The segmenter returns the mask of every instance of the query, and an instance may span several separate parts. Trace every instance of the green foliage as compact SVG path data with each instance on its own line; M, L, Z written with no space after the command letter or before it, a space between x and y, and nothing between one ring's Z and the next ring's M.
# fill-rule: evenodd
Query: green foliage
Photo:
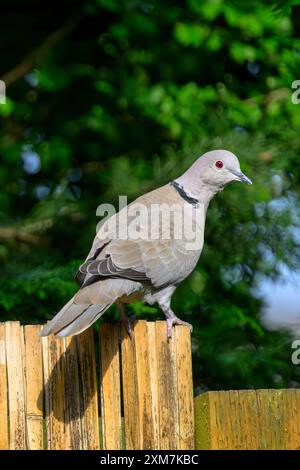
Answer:
M46 6L30 0L26 3L26 15L10 1L10 11L1 10L1 32L7 53L2 53L0 67L3 75L11 71L6 104L0 106L0 255L1 261L0 320L19 319L25 322L41 322L51 317L77 289L74 280L76 268L86 255L95 232L97 207L101 202L116 203L118 195L127 194L130 200L178 175L202 152L215 148L226 148L238 154L245 173L255 181L252 189L237 184L229 187L212 202L208 214L205 248L198 268L179 288L174 298L174 310L194 326L193 344L195 380L199 388L282 387L297 381L297 370L290 362L290 339L283 334L267 332L258 321L262 302L254 292L263 275L276 280L282 263L296 269L299 263L299 249L293 236L299 228L300 139L300 107L291 103L292 82L300 78L300 8L292 1L188 0L184 1L122 0L55 1ZM153 319L161 316L158 309L135 303L132 308L134 316ZM24 61L30 65L20 77L15 67Z

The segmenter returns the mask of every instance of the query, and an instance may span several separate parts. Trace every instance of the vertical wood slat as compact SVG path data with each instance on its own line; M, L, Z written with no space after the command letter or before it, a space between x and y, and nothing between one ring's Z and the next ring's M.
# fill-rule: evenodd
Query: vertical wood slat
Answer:
M123 325L122 326L122 342L121 346L122 360L122 375L123 397L124 415L125 437L125 445L127 450L131 450L140 449L140 436L141 430L140 430L139 407L138 384L135 344L135 332L136 324L130 338Z
M38 334L42 328L38 325L29 325L24 327L23 326L25 347L25 374L26 396L26 434L27 448L30 450L43 450L43 380L42 357L41 339Z
M96 450L100 448L99 433L99 423L98 402L96 365L94 339L93 329L91 328L76 337L77 342L80 370L82 397L82 423L83 449L88 450Z
M26 449L25 402L24 371L23 353L24 349L24 339L22 330L19 322L5 322L5 329L6 344L7 368L8 395L9 413L9 430L10 450L21 450Z
M155 322L147 322L148 338L149 369L150 374L149 375L150 384L149 393L151 397L152 418L153 436L153 442L148 444L154 449L160 449L159 432L159 411L158 388L157 360L156 341L156 326Z
M156 324L156 347L158 371L158 389L159 411L159 422L160 444L160 449L174 450L179 449L179 435L178 412L178 396L176 368L176 338L174 338L174 327L172 339L167 342L167 327L166 322L158 321Z
M194 409L193 386L192 367L191 334L188 328L183 326L176 326L174 334L176 343L176 360L178 396L178 410L179 432L179 449L184 450L190 450L194 449Z
M81 394L79 378L77 347L76 337L68 337L63 340L64 345L65 387L65 410L64 417L65 421L66 443L66 449L79 450L83 449L83 440L81 422Z
M66 438L65 413L65 376L64 339L49 336L42 338L44 381L45 413L46 413L46 438L48 450L58 450L65 449L67 441Z
M284 393L283 413L284 417L284 448L288 450L300 450L300 390L285 390Z
M104 324L100 327L99 337L100 349L100 364L101 404L102 427L103 445L104 450L117 450L121 449L122 443L121 401L120 376L119 338L118 325Z
M149 340L149 335L148 326L146 321L138 321L135 326L134 330L135 352L135 357L137 369L137 396L139 416L139 433L140 431L139 441L140 449L144 450L158 448L158 415L155 414L158 406L158 398L157 389L154 388L157 383L157 366L155 357L152 365L150 361L150 349L155 350L155 337L151 336L152 331L150 326L150 335L153 341L153 345ZM151 388L151 377L153 380L153 385Z
M51 404L50 391L49 387L50 387L49 381L50 377L50 367L49 350L48 346L49 342L49 337L42 337L41 340L42 350L43 372L43 400L44 404L45 438L44 446L46 450L51 450L51 429L50 416Z
M0 450L7 450L9 447L8 422L8 414L7 391L7 383L6 360L6 355L5 332L5 324L0 322Z
M253 433L247 431L253 429L259 429L260 426L256 394L251 393L245 396L242 391L229 391L230 409L230 416L228 419L232 424L233 431L232 435L236 441L239 449L242 449L244 444L246 450L249 449L254 449L259 447L259 432ZM238 429L238 421L241 414L249 417L249 423L245 421L245 431L242 437ZM230 442L227 447L231 447Z
M281 416L282 406L278 407L278 391L260 390L260 394L256 394L259 421L258 432L258 441L259 449L264 450L270 449L273 450L279 450L283 449L283 417ZM248 425L247 430L250 434L252 430L251 430ZM249 395L250 391L245 394L245 396Z

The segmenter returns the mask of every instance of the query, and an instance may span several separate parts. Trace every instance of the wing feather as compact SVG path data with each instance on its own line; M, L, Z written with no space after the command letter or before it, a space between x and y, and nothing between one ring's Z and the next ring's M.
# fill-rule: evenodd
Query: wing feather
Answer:
M120 216L124 209L107 221L95 238L92 249L87 259L80 268L77 277L82 288L103 279L112 278L121 278L136 281L147 282L157 288L172 284L176 284L186 277L188 273L192 271L202 250L203 240L198 250L188 251L186 247L187 240L183 237L179 239L173 238L175 217L170 219L170 228L169 232L163 224L157 224L152 232L159 236L154 239L145 239L141 237L134 239L129 237L125 239L116 237L111 227L118 227L124 219ZM149 214L143 215L139 216L139 228L149 227ZM200 231L204 232L204 216ZM148 200L144 204L152 203ZM164 200L164 196L160 199Z

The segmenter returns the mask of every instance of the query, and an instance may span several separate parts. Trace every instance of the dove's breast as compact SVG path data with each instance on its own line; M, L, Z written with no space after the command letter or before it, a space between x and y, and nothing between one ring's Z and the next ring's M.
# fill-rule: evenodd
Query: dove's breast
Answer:
M178 207L173 213L173 218L166 214L166 219L163 217L157 229L157 238L152 240L142 241L139 244L143 261L143 265L146 269L147 276L150 278L154 287L159 287L169 285L177 285L191 273L197 264L203 248L204 240L205 214L204 209L200 208L196 209L190 205L185 204Z

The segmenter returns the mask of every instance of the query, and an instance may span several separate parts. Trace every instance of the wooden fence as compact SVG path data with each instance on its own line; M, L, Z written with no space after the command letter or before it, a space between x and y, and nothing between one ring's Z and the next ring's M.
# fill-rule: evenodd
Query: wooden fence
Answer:
M147 449L192 449L194 445L194 419L190 335L187 327L176 327L171 341L167 342L166 322L150 322L140 321L135 324L132 339L116 325L102 324L99 335L99 373L96 369L94 335L91 329L74 338L58 339L53 337L39 338L40 326L22 326L17 322L0 323L0 449Z
M51 337L40 339L38 333L42 326L36 325L20 326L19 322L0 323L0 449L165 449L169 450L210 449L300 449L300 390L272 391L268 390L252 391L208 392L193 400L193 394L190 333L187 327L176 327L171 341L167 341L166 323L138 321L135 325L132 339L117 325L103 324L100 329L99 338L95 342L92 328L77 337L62 339Z

